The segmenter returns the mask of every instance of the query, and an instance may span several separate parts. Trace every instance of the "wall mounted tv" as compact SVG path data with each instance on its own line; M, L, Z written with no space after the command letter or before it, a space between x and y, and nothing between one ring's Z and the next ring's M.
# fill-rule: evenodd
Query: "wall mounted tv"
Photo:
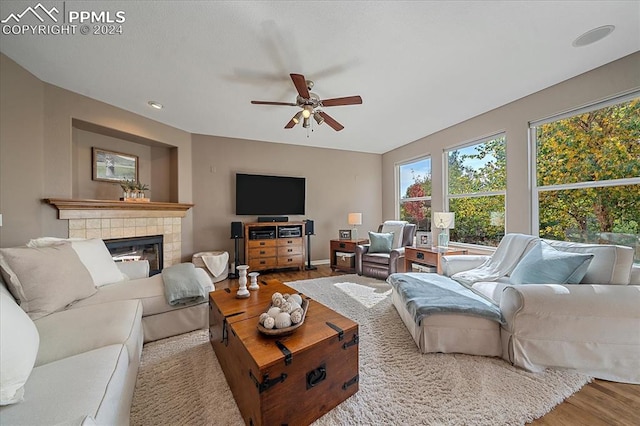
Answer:
M306 185L305 178L299 177L290 177L259 175L236 173L236 215L305 215L305 195Z

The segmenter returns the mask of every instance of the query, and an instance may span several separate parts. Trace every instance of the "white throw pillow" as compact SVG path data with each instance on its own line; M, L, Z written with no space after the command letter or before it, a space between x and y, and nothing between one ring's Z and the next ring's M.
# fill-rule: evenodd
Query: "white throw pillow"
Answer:
M0 269L4 279L12 294L19 303L21 308L34 320L64 308L75 301L89 297L97 291L89 272L80 260L78 255L69 242L52 246L37 248L18 247L0 249Z
M76 238L64 239L53 237L43 237L30 240L26 247L45 247L63 243L69 241L83 263L91 275L95 285L99 287L105 285L126 280L126 276L120 271L108 250L103 240L99 239L78 239Z
M23 399L24 386L34 366L39 346L39 337L37 329L33 322L8 294L0 291L0 405L7 405L17 403Z
M102 239L89 239L82 241L72 241L72 247L77 253L80 259L90 273L96 286L100 286L122 281L126 279L116 264Z
M404 236L404 226L409 222L405 221L398 221L388 220L383 223L382 228L380 232L385 233L393 233L394 235L392 245L392 249L401 248Z

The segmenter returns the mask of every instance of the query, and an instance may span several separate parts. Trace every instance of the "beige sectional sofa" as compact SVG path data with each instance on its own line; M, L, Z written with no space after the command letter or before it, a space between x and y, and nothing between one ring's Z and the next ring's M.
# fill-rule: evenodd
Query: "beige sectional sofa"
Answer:
M0 268L3 282L0 287L1 389L0 424L5 425L76 424L125 425L129 423L129 414L139 366L143 342L159 339L194 330L208 327L208 304L206 300L194 304L170 306L165 299L162 275L147 277L149 265L145 262L114 264L100 239L81 241L57 241L54 245L0 249ZM194 268L194 273L205 294L214 289L210 279L202 269ZM117 282L105 282L117 278Z
M482 295L498 306L503 318L503 323L462 313L431 314L417 324L402 297L394 289L392 300L405 324L422 352L459 352L477 355L500 356L515 365L530 371L541 371L548 367L574 369L596 378L631 383L640 383L640 267L633 267L633 251L630 247L565 242L540 239L533 237L511 273L491 281L480 281L469 285L473 293ZM539 282L532 277L547 274L553 266L539 258L530 264L528 284L521 283L514 279L513 273L525 260L529 252L545 244L560 252L591 255L577 283L543 281ZM456 274L473 270L488 261L490 256L464 255L460 256L442 256L442 268L445 276L456 278ZM419 276L426 284L430 284L429 274L405 274Z

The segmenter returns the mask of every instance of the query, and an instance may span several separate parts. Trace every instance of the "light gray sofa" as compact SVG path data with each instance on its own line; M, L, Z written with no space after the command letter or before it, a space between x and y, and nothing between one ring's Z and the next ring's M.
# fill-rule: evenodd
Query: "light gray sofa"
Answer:
M540 371L548 367L574 369L596 378L631 383L640 383L640 268L633 266L633 249L622 246L573 243L534 238L527 250L532 250L533 245L543 242L560 251L593 255L583 277L575 284L551 284L547 282L515 284L512 275L508 274L493 281L476 282L471 285L472 291L491 299L499 308L505 322L501 325L495 321L457 313L427 316L418 326L397 292L392 293L392 299L402 319L422 352L455 352L502 357L515 365L530 371ZM442 273L449 277L477 268L488 260L490 256L465 255L461 256L442 256ZM549 267L540 259L533 267L543 269ZM522 263L526 255L526 250L515 266ZM428 282L428 274L419 274Z
M202 328L208 328L208 301L195 304L170 306L165 299L162 275L148 276L148 262L137 262L109 265L105 257L98 259L95 251L83 256L77 251L78 257L85 261L104 262L101 268L87 266L92 282L84 288L92 294L43 315L33 294L46 293L46 299L55 300L81 278L86 281L86 271L75 262L69 241L54 247L0 249L0 266L4 283L0 286L1 310L0 332L2 355L2 398L0 410L0 425L83 424L127 425L129 417L143 343ZM40 285L32 281L31 270L34 279L52 278L34 293L15 288L16 270L21 286ZM198 281L207 294L214 289L210 279L202 269L194 268ZM105 283L105 277L117 275L116 270L126 274L119 282ZM26 257L30 261L40 258L43 265L18 262ZM57 268L49 259L69 259ZM18 306L15 292L28 299ZM102 251L98 240L90 242L94 249ZM45 266L48 271L38 271Z

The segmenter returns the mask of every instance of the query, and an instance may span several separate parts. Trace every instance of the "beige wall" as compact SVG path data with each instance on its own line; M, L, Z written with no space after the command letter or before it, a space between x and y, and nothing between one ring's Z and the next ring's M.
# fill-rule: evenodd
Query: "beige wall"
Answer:
M44 174L43 127L44 83L0 53L0 211L3 215L3 225L0 229L0 247L24 244L27 239L42 236L43 228L40 217L41 205L40 199L44 196L43 187Z
M177 202L192 203L191 135L186 132L40 81L4 55L0 55L0 91L1 95L0 124L1 129L0 148L2 170L0 172L0 211L3 215L3 226L0 230L0 246L10 246L24 244L31 238L39 236L54 236L65 237L69 234L67 220L58 220L56 209L41 203L41 199L47 197L73 198L73 120L79 120L159 143L166 146L175 147L177 153L171 153L168 159L158 160L170 165L177 174L176 183L164 193L176 193ZM182 252L188 255L193 252L192 211L182 221Z
M197 251L214 250L227 250L233 258L233 242L230 238L230 225L231 221L255 222L256 216L235 216L235 172L243 173L306 177L306 216L289 216L289 220L314 219L315 234L312 238L312 260L325 260L329 258L329 240L337 238L339 229L348 229L347 216L349 212L363 212L363 221L359 236L366 235L367 231L376 229L381 220L381 156L377 154L368 154L345 151L199 135L193 135L193 194L197 203L194 209L194 247ZM311 137L321 137L318 132Z
M116 200L122 196L122 189L118 183L93 180L92 159L92 147L100 148L136 156L138 157L138 180L142 183L149 185L151 178L151 147L117 138L79 129L74 127L72 131L73 150L72 171L73 182L72 187L72 198L81 199L99 199ZM147 191L146 196L153 197L152 191ZM153 198L154 201L160 201Z
M118 137L114 137L87 130L81 129L74 126L72 130L73 146L72 175L73 179L72 190L72 198L87 199L109 199L114 200L122 197L123 192L119 183L92 180L92 163L93 159L92 148L96 147L137 156L138 160L138 180L150 188L144 194L154 202L177 202L178 197L172 198L170 191L173 181L177 181L177 171L172 169L171 163L172 147L151 146L142 141L131 141Z
M139 155L141 159L141 182L148 178L152 185L151 197L155 201L176 201L196 204L182 222L182 244L183 260L196 251L222 249L233 252L233 242L230 238L230 221L255 221L255 217L235 217L235 172L298 176L307 177L307 215L290 220L314 219L316 236L312 237L312 259L329 259L328 239L336 238L338 229L347 228L347 212L363 211L362 236L381 221L381 155L194 135L42 82L5 56L0 54L1 132L0 210L5 225L0 229L0 247L20 245L37 236L68 236L67 220L58 220L56 210L40 201L47 197L74 198L118 198L119 191L115 184L91 182L90 147L96 146ZM77 121L135 136L145 140L160 142L155 146L147 146L87 129L74 126Z
M442 152L446 148L502 131L507 132L507 231L512 232L530 232L530 195L528 179L528 122L640 87L640 52L627 57L382 155L368 154L191 134L42 82L5 56L0 54L0 209L4 223L0 231L0 247L23 244L30 238L47 235L67 237L67 223L57 219L55 209L40 202L43 197L74 197L73 132L72 120L76 119L175 147L167 151L159 151L152 147L150 157L158 176L152 173L150 180L166 181L160 197L176 201L197 204L182 222L182 250L184 258L197 251L223 249L233 252L233 242L230 238L230 221L253 221L256 217L234 216L234 172L297 176L307 177L307 215L290 220L314 219L316 236L312 238L312 259L328 259L328 241L337 236L337 230L347 228L346 214L353 211L363 212L364 225L359 228L361 237L383 220L395 218L395 163L430 153L433 167L433 204L435 212L442 208ZM167 177L173 172L179 177L173 181ZM169 174L158 171L171 167Z
M383 155L382 208L384 218L394 217L395 213L395 199L396 189L394 164L425 155L431 155L432 161L433 190L432 197L433 211L441 211L443 204L443 151L448 148L483 137L506 131L507 143L507 199L506 224L508 232L531 233L531 193L529 184L528 123L607 98L617 94L640 88L640 53L636 53L496 109L389 152Z

